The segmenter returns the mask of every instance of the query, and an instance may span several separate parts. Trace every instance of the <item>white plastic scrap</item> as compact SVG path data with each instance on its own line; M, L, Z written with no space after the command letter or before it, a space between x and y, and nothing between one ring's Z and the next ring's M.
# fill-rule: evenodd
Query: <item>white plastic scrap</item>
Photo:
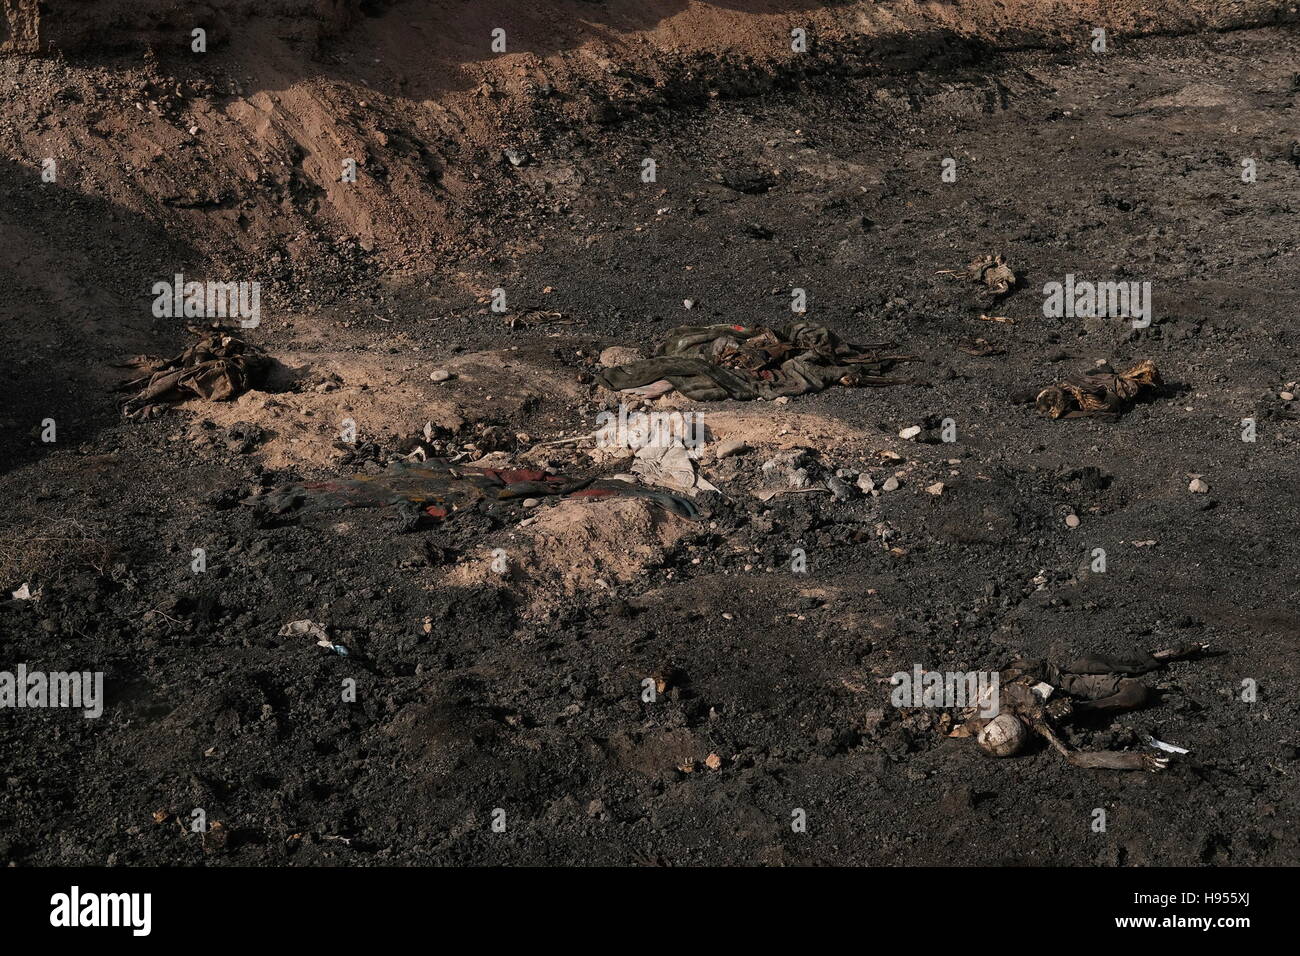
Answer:
M1143 742L1151 748L1174 754L1189 754L1189 750L1176 745L1160 741L1149 735L1143 736Z

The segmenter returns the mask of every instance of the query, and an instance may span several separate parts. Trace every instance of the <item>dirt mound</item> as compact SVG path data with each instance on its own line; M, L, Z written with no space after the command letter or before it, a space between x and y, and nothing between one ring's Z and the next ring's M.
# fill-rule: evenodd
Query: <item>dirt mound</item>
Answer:
M507 349L458 356L435 365L417 356L404 358L332 351L278 353L278 366L265 388L248 391L232 402L190 403L180 406L197 414L189 430L191 437L222 443L228 431L254 425L260 437L248 451L269 468L333 469L346 451L340 444L376 442L389 449L422 432L426 422L441 430L456 432L473 422L518 419L535 408L577 399L579 387L559 370L542 366L534 356ZM445 385L431 382L430 371L436 368L453 376Z
M59 53L69 60L12 59L0 68L0 83L23 95L10 98L2 156L30 168L54 159L60 182L190 236L211 267L283 281L288 271L326 266L338 274L369 268L421 272L437 268L430 256L493 240L519 192L540 191L562 215L576 193L575 170L544 158L554 128L592 123L604 125L651 110L797 85L823 77L848 77L936 64L965 65L998 48L1089 43L1092 27L1107 27L1113 39L1136 34L1237 26L1290 16L1273 2L1112 2L1100 11L1083 2L820 3L809 0L651 0L431 3L213 0L198 11L170 0L18 2L0 10L0 53ZM795 52L794 30L806 31L807 51ZM204 51L195 52L195 28L206 30ZM504 30L504 51L492 47L496 30Z
M691 523L641 499L623 498L601 501L564 500L539 506L539 513L487 549L456 567L449 575L449 584L460 587L491 586L509 589L529 617L540 617L572 596L615 596L619 587L646 578L651 570L666 564L666 551L692 529Z

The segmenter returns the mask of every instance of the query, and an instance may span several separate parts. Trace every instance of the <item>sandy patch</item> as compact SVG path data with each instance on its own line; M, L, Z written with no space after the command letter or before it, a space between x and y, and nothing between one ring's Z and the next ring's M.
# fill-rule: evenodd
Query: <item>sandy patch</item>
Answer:
M521 353L507 349L463 355L445 362L413 361L410 357L351 353L283 353L276 356L281 365L264 391L249 391L231 403L190 403L184 407L198 411L202 420L223 429L237 423L250 423L264 429L266 438L252 453L268 468L328 468L344 453L333 446L341 440L348 421L354 423L357 443L376 442L386 447L420 432L427 421L455 431L474 421L516 420L542 401L574 402L579 399L579 385L560 370L546 368ZM430 372L437 367L449 371L453 378L440 384L430 380Z
M539 616L566 598L581 594L592 596L613 594L618 587L635 582L663 563L666 550L686 534L692 524L642 499L620 498L598 501L562 500L554 504L542 504L532 520L474 555L450 572L448 583L459 587L490 585L508 588L519 600L528 616Z

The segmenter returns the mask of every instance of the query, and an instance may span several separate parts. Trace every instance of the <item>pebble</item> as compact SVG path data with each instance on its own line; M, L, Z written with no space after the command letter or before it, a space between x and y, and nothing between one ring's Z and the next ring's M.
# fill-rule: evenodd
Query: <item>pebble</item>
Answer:
M541 504L540 499L534 498L525 498L522 503L524 508L534 508Z
M432 382L443 382L448 381L451 377L451 373L444 369L436 369L429 375Z
M1290 401L1294 400L1295 396L1293 392L1288 391L1284 391L1279 394L1280 399L1284 401Z
M862 474L857 478L857 487L865 494L870 494L876 487L874 480L870 475Z
M851 496L851 489L849 485L839 477L833 477L827 480L827 486L836 500L848 500Z
M900 480L895 476L891 476L886 479L882 486L882 491L887 492L893 491L900 487Z
M908 440L913 439L921 433L922 427L913 425L902 429L898 434L900 438Z
M1078 528L1081 522L1080 518L1075 514L1068 514L1064 520L1068 528Z
M1188 491L1192 493L1203 494L1209 492L1209 485L1199 477L1192 479L1188 486Z
M688 310L693 308L695 304L694 300L690 299L683 300L684 307Z
M925 488L926 492L932 495L938 496L942 495L945 489L945 484L942 482L936 482Z

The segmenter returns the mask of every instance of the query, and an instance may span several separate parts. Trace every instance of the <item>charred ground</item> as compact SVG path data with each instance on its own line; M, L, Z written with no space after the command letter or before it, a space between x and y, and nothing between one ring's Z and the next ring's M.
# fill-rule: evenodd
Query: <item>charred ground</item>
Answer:
M562 108L501 144L527 154L518 167L496 155L457 208L467 227L418 269L385 270L382 250L344 242L292 260L279 310L249 335L289 369L274 391L240 408L268 431L268 442L243 454L202 408L139 424L117 418L110 362L183 344L184 328L150 318L141 288L184 267L213 267L206 242L66 189L33 189L30 169L2 168L8 290L3 333L7 361L2 584L38 587L41 598L0 607L4 661L105 671L109 705L98 721L56 711L3 714L0 852L11 863L845 863L1276 864L1296 862L1296 581L1293 569L1296 406L1278 397L1298 376L1294 32L1277 29L1132 40L1107 55L951 43L923 70L827 70L703 94L632 99L586 116ZM649 346L683 322L781 323L794 286L809 290L809 316L856 340L894 340L919 356L913 385L827 392L781 404L701 406L718 432L744 432L756 450L704 468L726 494L702 496L705 519L615 546L581 526L528 542L553 567L586 563L587 576L524 578L505 587L457 572L511 537L518 518L473 514L407 535L364 512L259 527L236 501L283 478L350 471L400 448L429 420L503 425L521 455L538 441L589 432L610 397L579 381L605 345ZM1209 640L1217 656L1168 668L1148 709L1073 733L1080 747L1133 746L1146 731L1194 751L1159 775L1074 771L1048 751L997 762L894 711L885 681L897 670L997 668L1011 656L1146 648ZM1012 398L1099 360L1155 359L1171 385L1116 424L1046 421ZM1142 331L1118 319L1044 319L1040 288L1066 274L1152 281L1156 322ZM823 493L760 501L749 493L764 460L802 446L826 469L904 477L897 491L839 501ZM937 273L988 251L1006 255L1022 279L992 324L969 287ZM374 412L373 449L346 457L296 419L335 418L347 408ZM510 289L512 312L556 311L576 325L509 328L482 300L494 286ZM299 617L321 621L354 653L346 659L276 633ZM949 416L958 424L956 444L899 441L898 430ZM562 469L597 467L563 447L530 453ZM193 807L224 823L222 839L187 832ZM483 369L433 386L427 372L472 359ZM59 421L59 442L46 446L30 428L47 416ZM1005 351L979 358L957 348L976 336ZM665 681L657 703L641 702L644 677ZM341 680L357 680L358 702L339 704ZM940 182L942 158L958 159L957 183ZM807 551L808 574L789 572L792 549ZM1107 808L1108 832L1090 832L1093 808ZM790 832L792 809L808 811L808 833ZM657 160L658 182L639 181L644 156ZM205 575L189 570L194 547L210 555ZM1104 575L1088 570L1095 547L1109 554ZM1239 699L1245 678L1259 682L1258 703ZM1258 160L1257 182L1241 181L1244 157ZM1258 420L1258 441L1240 441L1246 417ZM1191 474L1205 477L1208 495L1187 493ZM505 834L488 825L496 807L507 811Z

